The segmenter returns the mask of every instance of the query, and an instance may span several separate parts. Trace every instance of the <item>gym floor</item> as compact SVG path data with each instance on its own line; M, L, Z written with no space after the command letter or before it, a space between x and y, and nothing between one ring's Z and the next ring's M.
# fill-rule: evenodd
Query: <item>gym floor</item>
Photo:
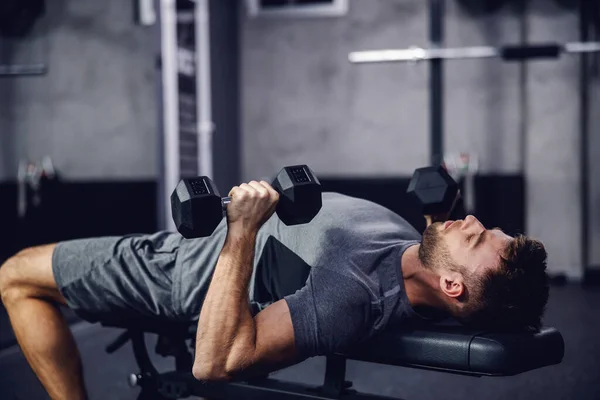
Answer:
M600 399L600 347L596 344L600 333L600 288L570 284L565 286L553 286L545 321L545 325L556 326L564 336L566 346L565 357L561 364L512 377L492 378L475 378L436 372L356 362L348 362L347 378L353 381L357 390L404 399L509 399L578 399ZM85 368L85 376L91 399L104 399L123 400L136 398L138 390L130 388L127 383L127 376L137 369L129 345L110 355L104 352L104 346L122 331L77 321L72 327L81 352ZM26 362L18 347L12 346L0 351L0 391L2 400L35 400L48 398ZM323 377L325 364L323 358L315 358L290 368L280 371L273 375L281 379L317 385ZM3 309L0 318L0 337L6 338L10 329ZM173 367L171 360L153 356L159 370L167 370ZM147 343L152 347L154 338Z

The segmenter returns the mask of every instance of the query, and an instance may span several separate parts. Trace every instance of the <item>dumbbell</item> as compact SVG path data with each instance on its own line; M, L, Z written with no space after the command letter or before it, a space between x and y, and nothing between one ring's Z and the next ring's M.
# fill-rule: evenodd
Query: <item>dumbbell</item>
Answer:
M459 190L458 184L440 164L439 166L433 166L416 169L407 189L407 193L415 198L421 206L421 213L424 215L434 215L450 212Z
M206 176L182 179L176 187L171 196L171 202L172 216L178 231L186 238L193 238L210 236L219 224L223 217L227 206L231 201L231 197L222 197L213 181ZM305 165L287 166L280 171L272 183L272 187L279 193L279 200L276 208L276 212L281 221L287 225L294 225L308 223L316 216L322 206L322 191L320 182L309 167Z

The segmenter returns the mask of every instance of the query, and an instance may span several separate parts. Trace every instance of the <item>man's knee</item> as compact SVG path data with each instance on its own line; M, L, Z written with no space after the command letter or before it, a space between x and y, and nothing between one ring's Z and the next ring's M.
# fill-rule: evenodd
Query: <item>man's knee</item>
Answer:
M48 297L54 300L60 301L60 298L52 272L51 257L53 245L46 245L26 249L21 251L7 260L0 268L0 296L4 304L10 303L28 297Z
M20 291L18 285L19 280L18 277L18 273L19 255L17 254L10 258L0 266L0 297L3 303L7 304L10 300L15 300Z

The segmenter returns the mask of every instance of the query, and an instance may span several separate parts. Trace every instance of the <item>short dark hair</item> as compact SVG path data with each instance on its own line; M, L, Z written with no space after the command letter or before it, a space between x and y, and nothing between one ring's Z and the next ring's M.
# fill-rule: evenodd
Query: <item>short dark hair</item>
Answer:
M547 253L543 244L539 241L520 234L508 243L501 255L499 268L492 268L483 276L476 279L473 303L469 305L465 311L465 324L484 329L491 329L501 331L520 331L535 332L540 330L549 295L549 279L546 272Z

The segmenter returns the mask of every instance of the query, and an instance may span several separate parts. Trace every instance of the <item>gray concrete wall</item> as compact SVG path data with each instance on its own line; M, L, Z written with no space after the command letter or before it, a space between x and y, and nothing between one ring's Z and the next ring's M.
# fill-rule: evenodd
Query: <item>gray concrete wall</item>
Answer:
M569 277L578 278L583 275L581 252L581 215L580 198L579 141L580 102L579 95L579 58L567 55L560 60L531 63L529 67L529 78L527 82L528 98L527 108L528 118L526 164L527 190L527 226L529 234L542 238L551 257L549 263L552 270L566 272ZM552 2L540 0L534 2L534 11L530 15L530 41L577 41L579 36L577 15L563 12Z
M269 176L286 164L306 163L323 175L387 175L408 174L414 168L427 162L428 139L426 75L425 66L396 65L390 64L354 66L347 62L348 52L360 49L375 49L392 46L405 47L415 43L424 43L427 34L425 1L404 1L375 0L371 1L350 1L350 15L338 18L270 19L245 19L242 29L243 133L244 177Z
M428 105L428 64L388 64L352 65L346 61L350 51L427 45L428 2L406 0L352 0L346 17L314 19L245 19L242 52L244 82L245 172L265 174L292 160L309 162L324 175L387 175L410 174L415 168L428 162L429 134ZM465 151L478 153L483 171L515 172L521 168L520 146L519 65L503 64L491 59L460 62L448 62L446 69L446 147L449 152ZM468 16L451 1L447 1L446 36L448 46L495 44L519 41L519 18L507 9L500 14L477 20Z
M523 160L521 147L522 131L521 122L525 114L521 106L520 88L521 68L519 64L500 62L496 59L465 60L447 61L445 67L445 151L450 154L464 152L477 155L481 173L520 173ZM494 46L509 43L520 43L522 18L507 7L496 13L475 18L459 6L452 0L448 0L446 12L446 47L481 46ZM422 23L427 23L427 2L423 2L424 14L420 16ZM427 111L423 110L418 118L427 118ZM426 91L429 89L425 86L420 89ZM427 44L421 42L416 42L422 46Z
M0 113L1 145L0 179L14 179L19 158L27 158L37 160L46 155L52 156L58 170L69 180L126 179L151 179L157 176L156 155L157 115L155 74L155 41L153 28L134 26L133 9L131 3L118 0L97 1L89 0L56 0L47 3L47 17L37 26L35 34L29 41L44 41L50 73L43 77L23 77L0 80ZM19 59L31 48L26 41L15 48L14 58Z
M270 175L284 165L294 163L309 163L318 174L332 176L410 175L414 168L428 164L428 71L426 65L388 64L355 66L346 62L349 51L427 45L427 2L408 0L350 0L350 14L341 18L244 19L242 28L243 126L243 178L248 179ZM549 251L549 268L553 273L563 272L573 278L581 278L578 148L578 60L571 56L560 60L530 63L523 72L520 65L490 60L456 61L446 63L446 150L476 152L483 173L525 173L527 181L527 233L543 239ZM448 1L446 34L448 46L513 43L520 41L522 19L509 9L478 19L469 16L452 1ZM578 34L577 15L560 10L553 2L531 0L527 19L529 40L576 40ZM525 90L521 90L524 75Z

